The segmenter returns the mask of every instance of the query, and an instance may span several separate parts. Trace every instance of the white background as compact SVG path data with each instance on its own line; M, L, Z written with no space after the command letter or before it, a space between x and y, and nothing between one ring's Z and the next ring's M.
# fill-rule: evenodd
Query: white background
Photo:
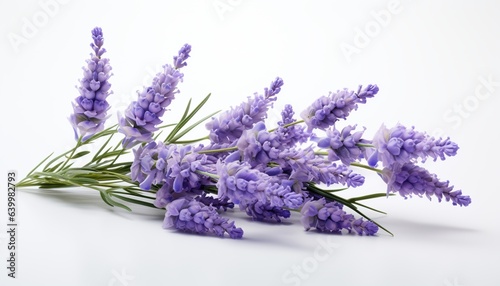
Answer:
M61 152L74 145L72 129L67 121L83 66L90 52L90 30L96 26L102 27L114 75L110 80L114 94L109 97L113 114L109 123L116 122L115 112L123 110L135 96L135 91L148 84L162 65L170 61L184 43L193 45L178 96L165 122L173 122L190 97L199 102L208 92L213 95L204 112L236 105L254 92L261 92L278 75L286 82L269 120L275 121L282 105L292 103L298 113L315 98L341 88L357 89L358 84L379 84L380 93L355 112L346 123L367 127L366 136L370 138L383 121L389 126L399 122L436 135L449 136L461 146L457 156L443 162L430 162L427 167L473 198L468 208L453 207L450 203L397 197L378 199L369 203L387 212L387 216L367 213L394 233L394 238L381 231L375 238L352 235L332 236L303 231L297 215L281 226L252 222L239 212L228 213L245 232L243 241L182 234L162 229L163 211L138 210L137 214L109 208L91 190L42 191L34 189L19 190L17 279L8 278L6 266L0 267L0 285L227 285L417 285L499 285L498 267L500 258L498 218L498 131L500 95L500 52L498 5L495 1L391 1L386 0L336 4L331 1L248 1L244 0L154 1L4 1L0 4L1 38L1 176L5 178L8 170L17 170L20 178L52 151ZM374 174L367 174L367 185L351 194L385 191L384 185ZM0 232L0 265L6 265L8 239L6 231ZM7 224L5 185L0 200L0 222ZM340 47L350 47L352 54L346 54Z

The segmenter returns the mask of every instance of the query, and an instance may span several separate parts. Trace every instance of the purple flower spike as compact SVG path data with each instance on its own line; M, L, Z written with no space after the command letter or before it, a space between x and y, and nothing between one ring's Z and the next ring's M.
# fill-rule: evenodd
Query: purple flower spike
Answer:
M75 139L82 138L81 140L85 141L96 133L103 130L105 121L108 118L107 113L110 107L106 99L112 92L110 90L111 84L107 81L111 76L111 67L107 58L100 58L106 51L102 47L104 40L101 28L97 27L92 30L92 37L94 41L91 46L94 51L89 60L87 60L87 65L83 67L83 77L80 81L80 85L78 88L80 94L73 103L73 109L74 113L69 117L70 122L73 127L75 134Z
M280 78L276 78L276 80L271 83L270 87L265 89L265 95L260 95L255 92L254 97L248 97L247 101L242 103L238 106L222 113L218 117L214 117L206 124L206 128L210 131L209 137L212 143L219 143L217 144L230 143L238 139L244 131L252 128L255 123L262 121L267 117L267 112L270 107L272 107L272 103L277 99L276 96L280 91L284 81Z
M360 218L352 222L352 228L359 234L373 235L378 232L378 227L376 224L371 221L366 221Z
M213 185L210 179L206 176L198 174L197 171L207 171L211 169L215 169L215 161L210 157L204 154L199 154L192 151L192 146L181 146L172 144L166 145L161 141L157 143L153 141L143 146L139 146L134 152L134 160L131 167L131 179L139 183L139 187L144 190L149 190L154 186L160 187L156 193L156 199L154 203L156 207L161 208L165 207L168 203L182 196L196 196L201 194L201 186Z
M291 179L301 182L323 183L327 185L336 184L340 184L355 187L361 186L364 182L364 176L355 173L346 166L347 165L333 163L321 156L316 156L311 146L303 149L289 149L280 153L280 159L291 168L290 180Z
M236 161L227 163L219 161L217 163L217 174L219 177L217 184L219 198L227 197L236 204L247 201L252 201L260 198L261 202L266 199L262 197L269 183L269 178L266 174L251 168L249 164Z
M346 213L343 209L343 205L336 202L327 202L324 198L316 200L311 200L305 203L301 211L302 216L301 221L306 230L315 229L322 232L341 234L342 230L346 230L350 233L354 229L359 234L373 235L378 231L378 227L372 222L361 219L355 219L353 215Z
M338 234L342 233L342 230L346 230L350 233L353 229L359 234L373 235L378 232L378 227L372 222L361 219L354 219L354 216L345 212L342 204L335 202L327 202L324 197L318 200L312 200L305 203L301 210L302 218L301 217L302 224L307 231L313 228L321 232L334 233Z
M243 234L243 229L235 227L234 222L220 216L214 207L207 206L199 201L185 198L180 198L166 205L166 212L163 224L163 228L174 228L181 231L202 234L213 234L223 238L226 232L230 238L237 239L242 238Z
M449 138L443 139L436 139L422 132L415 131L413 127L407 128L400 124L388 130L383 124L375 135L373 141L376 151L370 157L368 161L371 166L375 166L377 161L381 161L384 167L394 169L393 165L402 165L411 162L416 162L418 158L424 163L429 156L435 161L439 158L444 161L447 156L454 156L459 148L457 144L449 140Z
M243 160L249 163L253 167L260 164L266 164L271 161L279 159L279 154L283 146L279 140L279 136L275 133L271 133L267 131L264 122L258 122L253 129L247 130L243 132L236 145L243 156Z
M359 143L365 143L361 137L364 131L360 131L353 133L351 132L356 129L356 125L344 127L340 133L335 127L326 131L327 137L321 138L313 137L312 140L317 142L318 147L328 149L328 156L329 160L334 161L340 160L347 165L364 157L364 148L357 145Z
M301 125L295 125L285 126L296 121L293 117L295 114L291 105L287 103L281 113L282 117L282 121L278 122L278 128L274 132L278 137L281 145L283 149L290 148L294 147L296 143L305 143L309 138L311 134L305 131L305 126Z
M370 98L377 94L379 89L376 85L369 85L365 88L361 90L361 85L356 93L347 89L340 90L336 92L330 92L328 96L323 96L318 99L301 113L302 118L308 127L308 132L316 128L323 130L325 130L336 123L340 119L346 119L352 110L356 110L358 106L357 103L365 103L367 98Z
M453 186L449 186L449 181L440 181L435 174L432 174L427 170L411 163L406 163L396 169L384 168L382 178L386 182L388 187L387 192L398 193L405 198L411 197L413 194L421 197L425 195L429 200L433 197L437 198L440 203L443 198L447 201L451 201L453 205L468 206L471 202L470 196L463 196L461 190L453 191Z
M176 69L179 69L187 65L187 64L185 61L190 57L189 53L191 52L191 46L187 44L185 44L180 50L177 56L174 56L174 65Z
M290 211L277 206L273 206L268 202L262 202L256 199L250 201L244 202L239 205L241 210L245 210L248 216L252 217L253 220L260 221L277 222L281 222L281 218L289 218L291 214L290 215Z
M124 116L119 118L119 127L118 131L125 135L122 144L124 148L130 148L139 143L152 141L153 133L159 129L156 127L164 121L160 119L164 113L167 106L175 99L175 95L180 92L177 88L178 83L183 80L183 73L179 72L179 69L187 65L185 62L188 57L192 47L186 44L180 50L177 56L174 56L174 66L167 64L163 66L164 70L156 75L151 86L145 87L141 93L139 93L137 101L132 102L126 110Z

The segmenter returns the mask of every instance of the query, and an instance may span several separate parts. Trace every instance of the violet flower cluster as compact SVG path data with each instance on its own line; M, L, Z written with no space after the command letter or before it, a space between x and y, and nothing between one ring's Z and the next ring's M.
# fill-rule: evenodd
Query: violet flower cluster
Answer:
M424 168L416 165L419 162L425 162L429 156L435 161L439 158L444 161L448 157L456 155L459 148L457 144L453 142L448 138L444 139L440 138L436 139L423 132L415 131L414 127L408 128L399 124L389 130L385 125L382 125L375 135L373 141L374 149L368 159L368 163L372 166L377 166L378 162L381 162L383 168L382 175L383 180L387 183L387 192L397 193L406 198L415 195L421 197L425 195L428 198L436 197L440 203L443 197L448 201L452 201L453 205L468 206L471 202L470 196L463 196L461 190L453 190L453 186L449 186L449 181L440 181L435 174L432 174Z
M292 105L285 105L281 120L274 129L269 129L265 122L266 114L283 85L283 79L277 78L265 91L264 95L255 95L239 105L211 119L206 125L209 132L209 143L182 147L152 142L137 149L132 171L132 179L140 183L141 188L148 189L153 185L157 186L155 206L168 208L173 203L183 198L188 201L205 202L209 204L214 200L230 202L255 220L262 221L279 222L290 217L293 211L300 212L304 229L330 233L356 233L362 235L375 235L380 228L376 223L347 213L344 207L346 203L352 208L351 202L323 191L318 191L318 186L339 186L339 189L363 186L365 177L355 172L352 167L361 167L376 170L387 185L387 193L397 192L406 197L413 194L451 201L454 205L467 206L471 199L458 191L454 191L447 181L441 181L422 167L414 165L418 160L423 161L428 157L435 159L455 155L458 148L456 144L448 139L434 139L423 133L398 125L389 130L383 126L371 141L362 137L366 128L359 130L356 124L338 128L338 122L379 92L377 85L369 85L365 88L359 87L357 91L342 90L319 98L301 113L302 120L293 119L294 113ZM168 225L181 229L171 220L182 221L167 214ZM210 192L216 193L218 199L204 197ZM206 228L198 231L193 226L188 229L192 232L207 232ZM223 212L228 208L219 208L216 201L213 207ZM378 162L382 162L383 169L374 169ZM315 131L324 132L324 136L315 135Z
M124 148L130 148L142 142L150 142L153 137L153 133L159 130L158 125L163 122L161 119L166 109L171 103L178 91L177 84L183 80L183 74L178 70L187 65L186 61L191 50L191 46L187 44L182 47L177 55L173 57L173 65L167 64L163 66L163 71L157 74L150 86L144 88L142 92L138 93L138 97L137 101L132 102L126 110L124 116L119 119L119 131L125 135L123 142Z
M378 85L359 86L356 90L342 89L316 99L300 113L300 118L296 118L292 105L286 104L281 112L281 121L274 125L266 121L268 112L282 90L285 81L278 77L261 94L255 93L240 104L212 117L206 124L207 136L200 140L188 140L181 143L172 143L158 132L166 110L179 92L177 87L184 75L179 70L185 67L192 47L186 43L173 58L173 64L163 65L163 71L157 74L150 86L144 88L119 118L117 132L123 133L122 150L113 150L118 156L132 148L133 156L128 175L133 185L142 191L154 194L154 207L166 210L163 226L191 233L215 235L221 237L242 238L244 231L223 215L237 206L254 220L278 223L292 216L294 212L300 216L304 229L333 234L348 233L372 236L384 228L361 212L360 207L375 210L357 201L397 193L406 198L416 196L448 201L457 206L469 206L471 198L417 164L425 162L428 158L444 160L457 154L459 147L449 139L436 138L399 124L391 128L382 125L373 138L364 138L365 129L357 124L341 125L351 113L379 93ZM70 119L75 130L84 140L102 129L109 105L105 100L109 93L109 60L101 58L104 52L102 30L96 27L92 32L94 53L84 69L84 77L81 81L80 94L74 105L74 113ZM367 178L355 171L355 167L375 171L387 186L385 192L347 199L338 195L350 188L361 188ZM356 212L360 217L348 213L348 208ZM107 177L113 173L107 170Z
M103 33L101 28L97 27L91 31L93 41L90 45L94 52L87 61L87 65L83 67L83 77L80 81L80 85L78 88L80 94L73 104L73 109L74 113L70 115L69 119L74 130L76 139L81 137L81 141L85 141L94 134L103 130L104 124L107 118L107 112L110 107L106 99L112 92L110 91L111 85L108 80L111 76L111 66L108 59L101 56L107 51L102 47L104 43Z
M359 234L374 235L378 230L378 226L370 221L365 221L361 219L355 219L352 214L347 214L343 209L343 205L337 202L327 202L323 197L322 199L309 201L303 205L301 212L303 225L306 229L315 228L319 231L333 233L341 233L342 230L346 230L350 232L354 231Z

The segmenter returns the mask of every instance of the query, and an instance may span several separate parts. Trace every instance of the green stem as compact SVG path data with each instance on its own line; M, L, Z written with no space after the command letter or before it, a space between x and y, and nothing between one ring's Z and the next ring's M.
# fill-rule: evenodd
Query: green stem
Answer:
M357 162L353 162L349 164L352 166L354 166L366 169L377 172L377 173L382 174L383 172L383 170L376 168L363 164Z
M227 148L223 148L210 150L202 150L197 153L201 154L208 154L224 152L229 152L238 150L238 148L236 147L231 147Z
M125 149L126 148L122 148L120 152L118 153L114 159L109 165L109 166L113 166L113 165L120 156L124 153Z
M64 168L71 159L73 156L76 150L80 147L81 147L82 143L82 137L81 135L78 139L76 146L72 149L70 154L65 161L61 166L59 169L59 171L64 169Z
M218 175L203 171L199 170L197 170L196 173L198 173L198 174L206 176L217 181L219 178L219 176Z
M365 143L357 143L356 146L361 147L372 148L376 147L374 145Z
M299 120L292 122L288 124L283 125L282 127L285 128L295 125L299 124L304 122L304 120ZM269 132L272 132L276 130L279 127L274 128L267 131Z

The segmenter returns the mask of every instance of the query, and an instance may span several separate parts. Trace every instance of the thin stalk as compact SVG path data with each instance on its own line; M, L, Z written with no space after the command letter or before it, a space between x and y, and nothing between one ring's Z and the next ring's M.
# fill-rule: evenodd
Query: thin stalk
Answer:
M354 166L366 169L377 172L377 173L382 174L383 172L383 170L376 168L363 164L357 162L353 162L349 164L352 166Z

